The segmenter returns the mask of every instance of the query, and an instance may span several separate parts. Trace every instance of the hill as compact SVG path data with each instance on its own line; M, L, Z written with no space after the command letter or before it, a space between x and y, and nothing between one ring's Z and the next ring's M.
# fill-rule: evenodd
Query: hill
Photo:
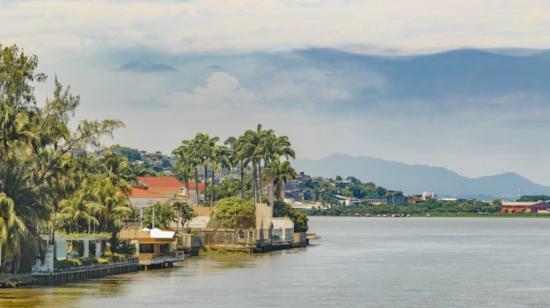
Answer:
M522 194L530 195L543 194L550 194L550 187L539 185L517 174L511 172L476 178L465 177L443 167L436 167L425 165L413 165L364 156L353 156L341 154L334 154L319 160L311 160L299 159L294 162L295 169L315 176L334 177L338 175L344 176L354 176L364 181L370 181L390 189L400 190L407 194L419 193L424 191L437 192L440 196L459 197L474 197L482 199L503 198L516 199L520 189Z

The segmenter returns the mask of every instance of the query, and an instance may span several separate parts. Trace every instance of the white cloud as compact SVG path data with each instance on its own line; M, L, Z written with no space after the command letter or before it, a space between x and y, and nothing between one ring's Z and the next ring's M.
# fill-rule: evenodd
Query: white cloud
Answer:
M214 72L207 80L204 86L195 87L191 92L181 91L176 92L169 96L167 103L180 106L193 107L224 108L224 107L241 108L250 107L256 103L256 95L251 91L241 86L239 80L234 76L224 72Z
M392 48L419 49L443 49L468 46L481 47L517 46L537 48L549 48L550 44L546 39L550 34L550 2L537 0L515 1L430 0L418 1L403 0L387 1L379 0L357 1L229 1L208 0L204 1L167 1L160 3L153 1L22 1L6 5L0 3L0 35L5 43L24 43L28 47L56 51L58 46L47 43L50 37L80 51L100 46L113 48L134 45L178 52L214 50L277 50L312 46L331 47L370 45Z

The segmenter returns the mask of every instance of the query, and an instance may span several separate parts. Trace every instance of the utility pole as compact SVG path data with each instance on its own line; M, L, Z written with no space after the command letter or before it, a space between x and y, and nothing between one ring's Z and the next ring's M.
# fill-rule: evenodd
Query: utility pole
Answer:
M153 206L152 211L152 229L156 228L155 227L155 206Z

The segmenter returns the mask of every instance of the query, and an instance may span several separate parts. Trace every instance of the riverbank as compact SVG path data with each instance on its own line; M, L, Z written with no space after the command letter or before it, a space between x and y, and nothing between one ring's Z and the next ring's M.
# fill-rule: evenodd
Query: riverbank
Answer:
M31 285L34 281L32 276L29 272L29 274L1 274L0 277L0 288L10 288Z
M550 214L527 214L529 213L521 214L495 213L480 213L476 214L472 213L426 213L422 214L379 214L375 215L357 214L333 215L313 215L309 214L308 217L351 217L374 218L379 218L383 217L390 218L399 218L422 217L446 217L479 218L550 218Z

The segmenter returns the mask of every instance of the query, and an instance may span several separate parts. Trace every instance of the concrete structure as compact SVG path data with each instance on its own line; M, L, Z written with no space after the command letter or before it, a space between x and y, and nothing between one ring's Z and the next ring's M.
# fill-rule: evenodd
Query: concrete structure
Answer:
M158 266L163 267L168 266L172 266L174 262L184 261L184 253L177 251L177 239L174 231L165 231L155 228L151 229L145 228L143 229L123 229L119 234L119 238L122 240L127 240L136 246L136 250L139 260L139 264L146 269L151 266Z
M541 210L550 210L550 204L544 201L528 202L515 202L503 201L501 204L501 213L537 213Z
M61 270L53 272L33 272L32 277L33 283L38 285L49 286L66 283L70 283L88 279L92 279L101 277L137 271L139 268L138 260L135 258L118 262L113 262L106 264L97 264Z
M46 252L43 258L38 258L32 268L32 272L54 272L54 255L56 260L74 259L90 257L101 257L107 238L105 238L89 235L84 236L70 235L56 235L54 244L51 243L49 235L41 235L41 239L45 242Z
M274 246L280 246L278 245L287 246L291 246L293 242L294 228L294 223L289 218L285 217L279 218L272 218L272 239L271 244Z

